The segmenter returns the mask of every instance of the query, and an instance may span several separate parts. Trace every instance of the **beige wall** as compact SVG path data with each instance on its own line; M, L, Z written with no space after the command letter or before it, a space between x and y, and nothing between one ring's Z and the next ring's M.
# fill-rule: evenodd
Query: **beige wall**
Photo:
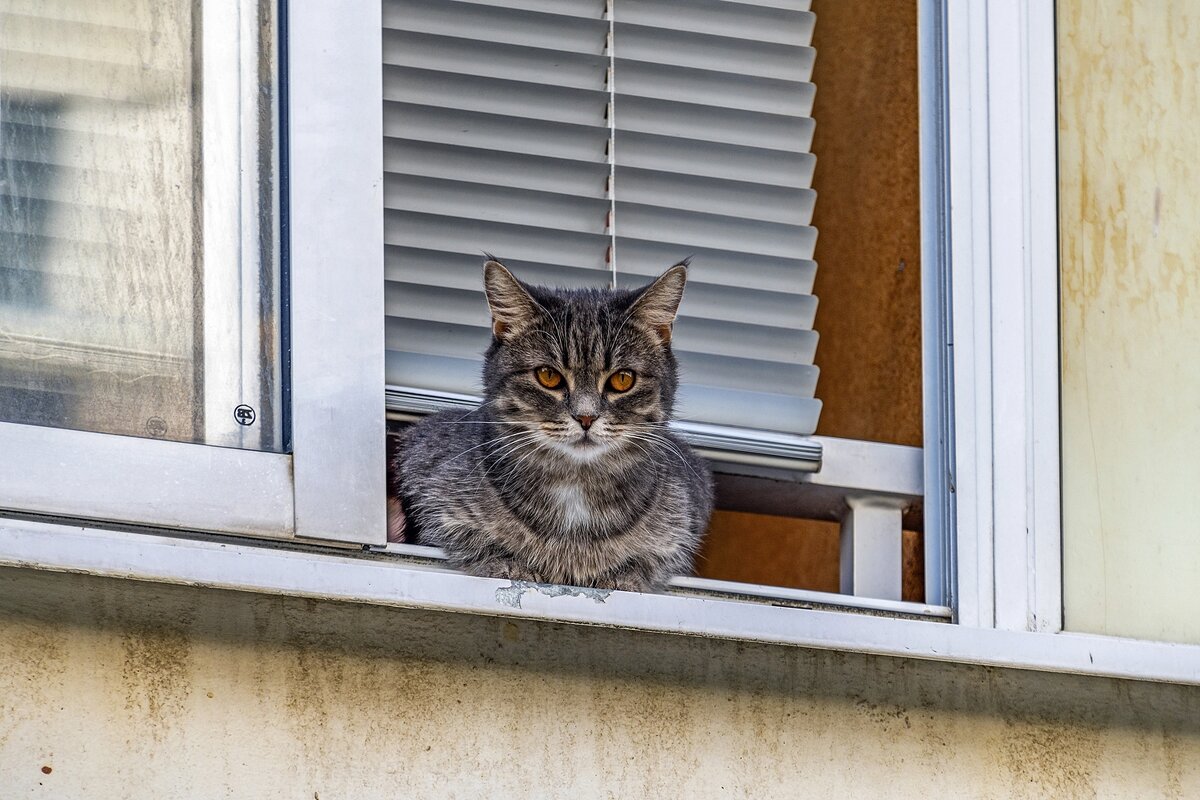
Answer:
M0 570L0 798L290 798L295 800L485 797L669 798L678 797L968 797L1143 798L1200 796L1200 689L996 670L600 629L307 601L15 570Z
M1200 365L1200 68L1200 5L1192 0L1062 0L1058 3L1060 194L1061 218L1065 624L1071 630L1200 643Z

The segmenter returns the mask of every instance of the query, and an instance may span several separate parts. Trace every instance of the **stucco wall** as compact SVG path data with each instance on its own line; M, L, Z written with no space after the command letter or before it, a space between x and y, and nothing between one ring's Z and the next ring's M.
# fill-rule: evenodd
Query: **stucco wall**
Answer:
M16 570L0 570L0 798L231 798L560 797L666 798L677 797L1183 797L1200 795L1200 689L996 670L598 629L327 603Z
M1200 391L1200 271L1195 260L1200 248L1200 178L1196 133L1200 118L1200 6L1191 1L1072 0L1058 3L1059 116L1062 301L1062 378L1065 625L1072 630L1200 643L1200 492L1200 407L1196 399Z

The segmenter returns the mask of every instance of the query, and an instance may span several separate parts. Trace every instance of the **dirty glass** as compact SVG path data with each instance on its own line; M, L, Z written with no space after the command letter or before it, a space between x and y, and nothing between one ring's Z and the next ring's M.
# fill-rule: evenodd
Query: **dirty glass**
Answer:
M265 450L281 448L275 117L273 2L166 0L0 0L0 421Z

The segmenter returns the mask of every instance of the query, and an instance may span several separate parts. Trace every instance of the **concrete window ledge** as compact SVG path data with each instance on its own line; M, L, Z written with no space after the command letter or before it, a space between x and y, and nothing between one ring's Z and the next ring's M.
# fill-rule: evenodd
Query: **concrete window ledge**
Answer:
M270 543L231 542L105 529L34 520L0 518L0 565L348 602L534 619L933 660L1200 685L1200 646L1153 642L1068 633L1037 633L980 628L939 622L770 605L727 599L630 593L477 578L370 552L343 552Z

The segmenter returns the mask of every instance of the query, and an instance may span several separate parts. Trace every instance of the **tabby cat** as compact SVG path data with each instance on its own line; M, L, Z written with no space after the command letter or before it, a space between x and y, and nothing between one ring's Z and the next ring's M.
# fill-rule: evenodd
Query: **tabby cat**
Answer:
M689 572L714 501L709 467L667 429L677 388L677 365L670 346L673 323L686 283L686 262L673 267L642 289L552 289L522 284L498 261L488 260L483 271L494 336L483 365L484 402L475 410L437 413L408 430L399 446L392 472L407 528L405 539L444 548L451 564L472 574L538 582L639 591L660 589L672 575Z

